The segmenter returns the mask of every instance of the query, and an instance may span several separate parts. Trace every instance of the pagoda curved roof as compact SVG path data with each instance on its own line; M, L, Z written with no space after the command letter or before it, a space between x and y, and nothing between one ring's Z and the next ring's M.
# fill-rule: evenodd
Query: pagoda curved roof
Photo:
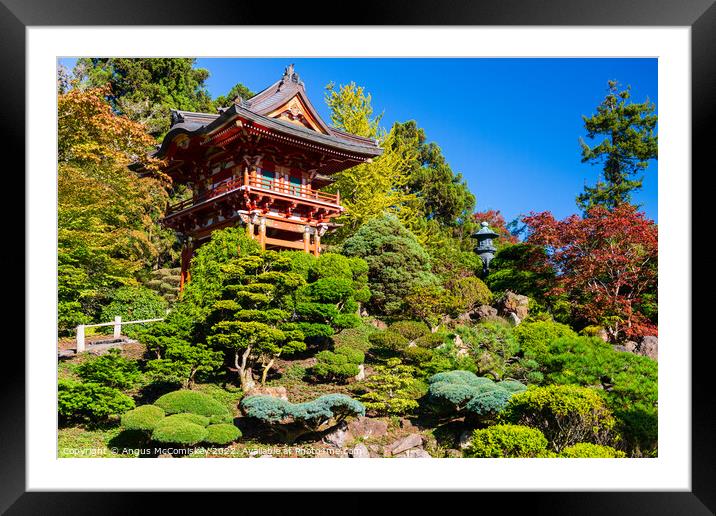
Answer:
M259 125L267 129L289 137L331 149L368 158L379 156L383 152L376 140L351 134L328 126L321 118L306 95L304 84L293 70L293 66L289 66L281 79L248 100L237 98L231 106L220 109L218 114L203 113L175 110L171 112L172 120L171 127L154 156L163 157L166 153L172 140L181 132L190 136L208 136L238 119ZM324 132L319 131L281 119L267 116L298 95L309 113Z

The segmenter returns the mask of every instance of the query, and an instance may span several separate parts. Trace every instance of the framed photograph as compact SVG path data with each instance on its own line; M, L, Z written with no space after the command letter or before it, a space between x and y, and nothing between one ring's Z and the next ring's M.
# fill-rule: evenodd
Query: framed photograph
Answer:
M240 491L252 509L265 503L248 492L260 492L371 491L466 491L496 498L508 491L515 507L541 507L563 514L713 514L713 426L707 423L709 360L692 336L691 255L693 169L706 166L706 129L714 110L716 8L709 1L591 4L580 2L481 4L362 5L348 21L335 22L318 6L292 10L291 25L278 24L269 10L220 2L209 10L186 2L60 3L3 0L1 11L5 147L25 164L26 232L8 240L27 243L24 262L16 245L6 267L26 271L25 355L8 345L0 507L9 513L131 511L133 492Z

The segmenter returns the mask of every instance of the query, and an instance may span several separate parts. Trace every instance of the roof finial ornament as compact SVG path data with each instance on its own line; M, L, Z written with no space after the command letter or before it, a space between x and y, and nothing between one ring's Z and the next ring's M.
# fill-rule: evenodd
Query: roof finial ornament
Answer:
M300 80L299 76L295 71L293 62L285 68L281 83L283 84L290 81L298 84L302 84Z

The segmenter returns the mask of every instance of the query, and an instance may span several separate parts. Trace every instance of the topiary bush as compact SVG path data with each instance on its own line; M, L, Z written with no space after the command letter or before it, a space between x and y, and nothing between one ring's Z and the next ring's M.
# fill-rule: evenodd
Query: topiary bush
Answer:
M118 416L135 407L133 399L114 388L105 386L95 383L82 383L61 379L58 383L58 413L61 423L75 422L94 423L102 422L111 416Z
M388 329L403 336L409 341L413 341L425 335L430 334L430 329L427 324L421 321L409 321L397 321L390 325Z
M489 305L493 297L492 293L488 287L481 279L474 276L468 276L466 277L459 277L451 280L446 283L445 287L448 292L450 297L449 308L450 315L456 315L470 311L476 306L483 305Z
M371 352L376 355L393 355L398 354L405 350L409 343L408 339L396 332L389 330L384 331L371 334L369 338L372 348Z
M162 424L171 424L183 422L187 422L199 425L205 427L209 424L210 420L209 417L203 416L198 414L188 413L180 413L168 415L163 419L161 421Z
M520 383L515 381L495 382L485 377L480 377L469 371L458 370L435 374L428 379L429 387L426 401L427 407L439 416L452 418L463 417L480 420L492 418L501 412L507 405L513 394L523 391L527 388Z
M292 442L302 436L327 430L338 424L347 417L365 414L365 407L359 402L345 395L339 394L329 394L317 398L313 401L295 404L279 398L262 395L249 396L243 399L240 405L241 409L246 416L253 418L268 426L270 430L282 436L285 441Z
M589 443L577 443L577 444L564 448L558 456L562 458L622 458L626 457L626 454L609 446L605 446Z
M160 443L185 446L190 446L195 445L205 440L208 435L207 429L203 426L189 421L185 419L178 419L170 420L170 418L166 418L158 423L152 432L151 436L152 440Z
M415 340L415 345L427 349L434 349L441 346L446 343L447 335L442 332L435 332L426 334L420 337Z
M563 337L575 337L578 335L567 325L552 321L535 321L533 322L524 322L513 329L513 333L519 344L520 348L526 357L534 359L541 364L545 360L549 357L548 349L550 344L557 339Z
M364 362L365 356L362 351L346 347L342 347L335 350L335 352L327 351L322 351L316 354L317 363L311 369L311 375L319 380L331 382L344 382L350 378L358 375L360 371L358 366Z
M121 426L128 430L133 430L152 431L155 427L165 416L165 411L160 407L153 405L142 405L123 414L121 418Z
M547 454L548 440L539 430L519 425L501 424L474 431L468 448L464 455L468 457L491 458L527 458L542 457Z
M564 448L580 442L590 442L596 444L609 444L615 439L614 430L616 421L600 395L593 389L572 385L551 385L543 387L531 387L526 391L515 394L510 400L502 415L503 421L533 427L542 431L549 441L554 451L559 452Z
M209 417L215 416L224 417L228 414L228 410L220 403L211 397L200 392L188 390L178 390L166 394L157 399L154 404L162 408L168 414L189 413Z
M241 437L241 432L234 424L212 424L206 427L207 433L205 440L206 443L216 445L225 445L235 441Z
M136 362L122 357L119 349L114 348L102 355L92 357L81 364L77 367L76 372L81 379L88 383L95 383L119 389L127 389L132 387L138 383L142 376Z

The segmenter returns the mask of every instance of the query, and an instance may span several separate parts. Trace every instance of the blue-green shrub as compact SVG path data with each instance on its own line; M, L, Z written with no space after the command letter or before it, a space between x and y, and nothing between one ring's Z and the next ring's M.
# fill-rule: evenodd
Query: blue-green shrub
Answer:
M302 435L324 430L338 423L349 416L365 415L365 408L361 403L345 395L339 394L331 394L321 396L313 401L295 404L279 398L261 395L250 396L243 399L240 406L246 416L254 418L267 425L273 430L282 434L287 440L292 441Z
M525 386L517 382L493 382L490 378L480 377L469 371L458 370L434 374L428 381L429 385L427 399L428 406L439 415L453 417L470 416L468 417L486 418L493 417L504 409L513 394L524 390Z

